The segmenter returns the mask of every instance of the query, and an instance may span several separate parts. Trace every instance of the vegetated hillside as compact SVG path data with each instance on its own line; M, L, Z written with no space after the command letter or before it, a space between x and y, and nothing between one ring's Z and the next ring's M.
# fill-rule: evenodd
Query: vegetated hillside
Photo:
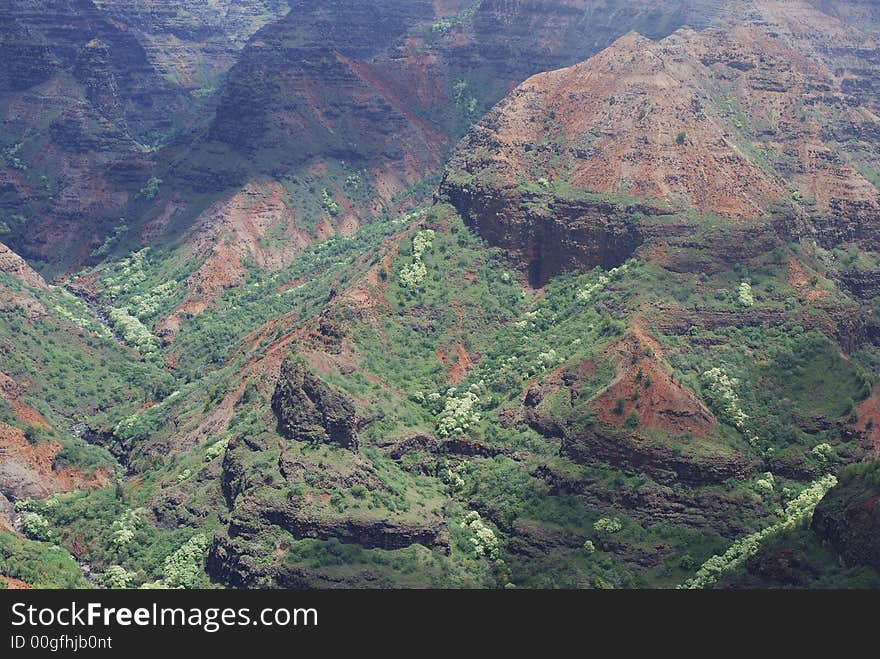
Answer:
M303 3L253 37L223 92L216 119L195 145L180 142L158 156L159 167L128 215L144 247L122 254L131 234L120 232L100 249L101 262L51 289L12 252L0 252L5 295L19 311L0 361L8 380L4 440L43 492L15 492L24 479L0 481L0 553L0 572L15 585L84 585L74 556L94 583L111 587L721 587L742 585L851 586L877 583L865 532L840 534L852 514L869 530L867 478L841 469L880 454L877 430L876 187L869 37L803 3L749 2L733 18L717 3L660 3L622 18L599 3L485 2L413 4L401 12L373 3L390 28L381 40L352 3ZM432 205L420 203L433 188L418 182L443 160L444 146L429 148L429 127L450 141L505 89L442 77L440 110L390 102L414 87L392 72L413 64L400 35L419 42L441 71L492 69L524 42L550 59L603 11L611 41L640 19L657 28L659 41L629 34L581 65L540 74L511 92L456 147ZM395 184L354 200L331 183L341 154ZM674 30L686 15L739 22L727 30ZM779 547L795 557L783 580L759 566ZM474 90L463 115L451 113L457 90ZM95 452L60 462L58 444ZM254 98L255 119L227 102ZM398 141L378 130L387 117L402 135ZM304 171L305 192L283 179ZM218 179L217 153L234 176ZM42 354L45 377L25 359ZM237 131L268 128L265 139Z
M448 147L495 101L530 74L581 60L635 26L651 36L663 36L685 22L702 26L718 14L718 3L657 1L633 11L629 3L543 1L538 3L454 2L449 3L297 2L287 15L282 2L213 3L89 2L30 3L8 0L4 33L11 60L10 87L2 98L5 164L0 195L3 239L52 277L162 239L189 251L194 262L208 258L213 246L191 237L211 232L228 199L245 197L277 209L297 226L227 227L214 234L247 232L250 240L269 240L264 232L299 242L303 234L319 239L332 231L348 235L362 223L380 215L412 186L439 173ZM240 281L234 272L219 274L223 285ZM414 195L426 199L433 184L425 184Z
M880 545L877 538L878 510L878 482L877 473L879 462L875 461L844 468L840 474L840 484L825 497L816 508L809 528L798 528L790 530L764 544L759 550L724 577L716 586L723 588L798 588L815 587L832 588L844 583L852 583L864 588L880 588L877 571L880 558Z
M580 60L634 25L652 24L651 34L665 34L686 19L704 23L718 12L715 3L697 3L686 12L679 3L659 2L627 15L618 4L583 2L569 3L417 2L401 7L398 2L298 2L289 13L254 34L217 92L216 112L208 127L161 149L140 194L130 195L119 214L128 219L109 239L100 255L121 255L131 248L163 246L184 255L195 268L187 279L187 299L158 326L166 341L172 342L180 326L214 303L220 292L243 282L247 260L271 269L286 266L304 246L336 234L349 236L366 222L430 198L449 147L481 114L513 86L535 71Z

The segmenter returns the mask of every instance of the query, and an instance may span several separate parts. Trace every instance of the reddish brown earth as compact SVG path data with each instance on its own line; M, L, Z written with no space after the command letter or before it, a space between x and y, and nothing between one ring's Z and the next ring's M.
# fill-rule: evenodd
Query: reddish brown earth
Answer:
M828 296L827 291L819 290L816 286L811 283L811 277L807 274L802 265L796 258L790 256L788 262L789 272L788 283L797 289L803 299L809 302L822 299Z
M880 458L880 391L876 387L867 399L858 404L856 409L857 413L857 421L855 425L855 429L863 433L862 445L877 458Z
M760 466L760 460L753 454L733 451L720 434L719 423L689 389L674 381L657 343L636 324L620 339L607 348L604 358L616 367L616 373L610 383L587 401L581 402L582 390L593 386L591 371L594 364L585 364L579 374L567 369L546 376L529 388L517 414L536 431L548 438L560 438L560 454L580 464L611 464L632 472L645 473L663 484L682 483L694 485L717 484L729 478L746 478ZM598 418L591 421L579 411L581 404L589 407ZM635 412L634 423L627 423Z
M37 319L46 316L48 312L42 303L32 297L19 294L12 291L0 284L0 312L17 313L30 320Z
M0 575L0 579L5 580L6 584L6 588L10 590L27 590L32 589L32 586L21 580L3 575Z
M11 378L0 371L0 398L9 403L17 419L32 427L44 430L48 430L51 426L39 412L21 399L24 394L24 389Z
M594 397L591 403L602 423L620 429L634 410L638 414L639 427L677 435L691 434L697 439L717 434L718 423L714 416L696 397L689 389L674 381L662 359L662 353L656 341L640 328L636 328L608 349L608 356L616 363L617 373L607 387ZM618 414L615 410L620 399L624 401L623 412Z
M17 254L5 245L0 242L0 272L6 273L12 275L24 283L36 289L46 289L46 281L36 272Z
M35 444L29 443L22 430L0 422L0 491L15 498L44 497L54 493L83 489L106 487L113 482L110 473L105 470L97 470L93 476L87 476L72 467L65 467L57 471L52 464L62 447L58 442L39 442Z
M474 366L473 362L465 346L462 342L457 342L454 347L455 353L455 361L446 373L446 381L452 384L459 384L465 380L469 372ZM441 362L444 366L448 366L445 355Z
M241 283L247 272L245 260L272 271L284 267L306 246L331 236L335 232L326 222L319 225L317 236L313 236L298 226L290 205L289 195L278 182L260 183L253 182L229 199L216 203L203 213L189 234L188 245L194 257L202 259L204 263L186 281L190 293L186 300L157 327L157 331L170 341L187 318L201 314L225 291Z
M738 102L752 127L772 126L774 133L761 134L758 146L799 158L806 170L795 178L801 193L814 197L822 209L829 209L833 201L877 205L877 190L850 166L829 161L830 148L822 140L822 129L832 119L855 128L878 125L878 118L862 106L849 107L837 81L829 71L779 42L760 27L740 26L730 32L710 31L699 33L684 29L657 43L635 34L627 35L587 62L530 78L499 105L487 122L500 148L473 157L514 184L524 176L535 182L537 173L557 172L550 179L562 177L582 189L597 193L619 193L676 203L679 199L698 211L744 220L762 215L767 207L790 197L773 173L764 170L747 150L756 146L732 127L730 111L713 98L722 88ZM527 146L541 143L549 131L566 143L561 162L550 168L544 160L559 150L535 154ZM804 104L813 108L807 121L801 120Z
M739 15L733 26L699 32L684 28L657 42L631 32L586 62L531 77L491 110L455 149L440 192L488 242L507 249L524 264L535 287L564 270L616 266L637 252L676 271L715 272L771 250L784 238L815 236L825 248L851 241L866 249L880 248L880 191L855 168L880 171L879 120L866 96L852 91L873 83L876 66L857 74L846 68L830 68L833 62L853 62L845 52L828 52L827 44L863 42L861 53L869 62L871 41L836 23L823 50L821 34L792 33L795 17L811 10L800 3L766 3L774 11L763 21L760 13ZM694 222L721 228L711 241L694 241Z

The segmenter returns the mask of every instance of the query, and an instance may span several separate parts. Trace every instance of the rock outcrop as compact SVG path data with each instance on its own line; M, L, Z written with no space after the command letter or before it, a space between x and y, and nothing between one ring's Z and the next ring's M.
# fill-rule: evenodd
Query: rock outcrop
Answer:
M324 584L319 570L298 568L285 563L283 556L266 554L260 549L259 528L238 526L234 521L229 529L215 535L206 557L206 569L213 579L235 588L314 588L316 583L322 583L323 587L350 587L364 584L375 578L368 572L361 574L353 572L347 580ZM364 520L326 521L304 517L291 510L265 510L253 519L272 523L301 537L323 540L332 538L345 542L356 543L366 548L401 549L416 544L444 552L448 552L448 539L445 532L445 524L439 519L430 519L417 524L402 524ZM264 530L271 530L272 526L266 526Z
M732 538L752 532L756 528L745 520L767 516L761 505L751 500L746 500L712 489L690 491L666 486L646 487L632 487L624 485L617 488L609 488L597 480L586 477L573 478L546 465L538 468L534 475L546 483L553 493L575 494L623 508L649 525L660 522L700 529L711 528L723 536Z
M125 128L125 120L117 83L111 64L111 55L109 46L99 39L94 39L84 45L77 56L73 71L74 76L85 88L87 98L101 113L105 117L121 127Z
M56 470L54 462L62 447L58 442L29 442L22 430L0 422L0 494L14 500L28 498L42 498L58 492L65 492L77 489L88 489L107 486L110 482L110 475L104 470L98 470L91 476L86 476L70 466Z
M322 381L312 373L303 359L288 359L283 362L272 400L272 408L277 418L279 431L284 436L294 441L331 444L357 452L358 446L356 409L345 396Z
M14 529L14 520L15 510L13 505L3 493L0 493L0 531L5 531L12 532Z
M25 260L2 243L0 243L0 273L4 273L9 274L31 287L35 289L45 289L47 286L45 280L27 264Z
M429 548L448 545L444 535L445 522L440 514L414 523L377 518L372 519L355 517L325 518L312 514L292 502L268 507L265 502L245 497L239 500L229 527L230 536L251 535L260 531L265 525L276 526L290 532L296 539L311 538L326 540L334 537L342 542L357 544L365 548L399 549L415 544L420 544Z
M216 84L235 62L236 57L251 36L261 28L291 10L289 0L214 0L210 3L199 0L96 0L97 7L134 34L143 47L154 67L164 75L177 81L186 89L200 89Z

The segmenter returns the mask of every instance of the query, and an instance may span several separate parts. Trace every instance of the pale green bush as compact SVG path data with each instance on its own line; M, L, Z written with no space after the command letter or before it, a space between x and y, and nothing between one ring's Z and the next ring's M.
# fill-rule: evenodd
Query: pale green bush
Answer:
M710 586L717 582L722 574L741 565L759 550L762 542L782 532L793 529L810 518L818 504L831 488L837 484L837 479L832 475L826 475L809 485L783 509L781 521L760 531L736 540L724 554L713 556L700 567L694 577L683 584L680 588L698 589Z
M610 518L602 517L593 524L594 531L604 534L613 534L619 532L623 527L622 523L619 518Z
M399 274L399 279L402 286L412 289L419 287L424 281L427 275L427 269L423 262L423 256L426 251L432 248L435 236L435 232L430 229L426 229L417 233L413 240L412 260L402 268Z
M225 455L227 448L228 448L229 438L227 437L218 441L206 449L205 454L205 459L208 463L218 457Z
M466 514L464 519L466 526L470 529L473 534L470 539L476 555L494 560L499 559L500 549L498 540L493 530L484 523L479 514L475 511L471 511Z
M98 579L100 583L109 589L125 589L130 588L135 580L136 574L128 571L123 567L119 565L111 565L100 575Z
M119 518L113 522L111 533L111 544L118 549L124 549L130 545L141 522L139 510L127 510L121 514Z
M128 344L135 348L145 357L153 355L158 351L158 340L141 322L138 318L130 315L126 309L118 307L110 307L108 311L108 316L114 329L119 333Z
M755 301L751 285L746 282L742 282L738 288L738 303L744 307L754 307Z
M720 417L731 425L741 430L745 427L745 423L749 418L741 408L738 396L734 388L738 385L738 380L731 378L721 369L716 367L704 372L701 377L702 382L714 411Z
M461 394L447 396L444 407L437 419L437 432L439 436L445 437L464 433L479 422L481 417L477 408L479 398L473 391L467 391Z
M50 524L41 514L34 512L26 514L23 519L22 526L22 530L25 535L32 540L48 542L52 539L52 532Z
M145 588L158 589L170 588L175 589L195 589L204 583L205 573L203 568L204 556L209 543L208 537L203 534L197 534L166 558L163 564L163 576L161 580L144 585Z

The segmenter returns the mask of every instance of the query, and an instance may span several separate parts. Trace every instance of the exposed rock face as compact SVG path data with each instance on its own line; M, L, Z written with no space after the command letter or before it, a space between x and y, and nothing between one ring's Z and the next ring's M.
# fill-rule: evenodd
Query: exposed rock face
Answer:
M0 159L0 213L13 232L3 239L25 257L50 263L48 271L59 272L86 259L121 215L121 207L147 182L149 159L140 144L154 144L192 120L186 94L154 70L138 40L99 11L90 0L50 0L46 2L3 0L0 4L0 47L5 55L0 91L5 138Z
M251 41L233 70L210 137L252 152L255 148L281 148L278 139L289 142L293 135L306 142L298 157L317 155L350 159L365 154L398 162L405 153L410 167L437 163L436 154L448 130L457 130L460 108L473 97L477 105L470 115L495 102L513 85L536 72L568 64L593 53L650 13L655 20L652 35L663 36L687 19L701 26L715 10L710 2L691 3L697 8L685 16L678 3L661 1L623 17L622 7L628 3L614 1L599 9L590 1L483 2L475 9L464 2L438 3L426 0L408 2L340 0L329 2L304 0L286 17L261 30ZM433 127L417 120L413 109L434 119ZM457 80L465 84L456 93L449 87ZM312 148L321 145L334 151ZM588 32L594 41L583 39ZM405 163L393 162L396 169Z
M305 510L292 503L270 507L261 502L244 497L240 499L234 512L229 532L231 536L254 534L267 524L285 529L298 539L305 538L327 539L336 538L343 542L357 544L365 548L399 549L414 544L420 544L429 548L446 545L447 541L442 535L446 525L440 515L415 523L408 523L378 519L360 519L355 517L326 519L311 515Z
M840 273L841 280L845 287L856 296L865 300L870 300L876 297L880 296L880 271L873 270L867 271L851 270Z
M659 482L665 484L683 483L693 486L719 484L730 478L745 479L758 470L759 463L736 454L716 456L696 454L692 456L682 455L672 447L648 443L635 433L616 433L601 429L592 429L574 433L567 433L563 440L561 453L576 462L587 464L599 464L606 463L630 471L646 473Z
M4 17L8 11L27 29L32 44L34 39L45 44L56 64L62 70L75 68L84 47L97 38L107 49L106 57L98 57L97 63L113 72L129 124L139 138L153 131L166 132L171 128L174 112L181 114L184 106L183 96L152 67L143 48L131 33L121 28L98 10L90 0L49 0L37 3L26 0L4 0L0 9Z
M13 505L4 494L0 493L0 530L12 531L14 527L13 525L14 509Z
M780 547L767 550L762 550L745 562L748 573L758 579L759 583L755 585L745 584L745 586L754 588L781 587L809 588L816 578L821 575L821 570L807 553L797 548Z
M289 439L302 442L316 442L335 445L357 452L358 446L356 410L345 396L324 383L312 373L303 360L287 360L282 363L280 374L272 400L272 407L278 420L279 432Z
M874 250L880 224L880 192L850 164L868 161L875 170L880 164L880 153L871 137L880 131L880 122L865 102L845 89L846 71L828 72L815 42L781 35L753 16L725 30L681 30L657 43L631 33L585 63L532 77L507 96L457 145L439 192L489 241L510 251L539 287L561 269L614 265L644 245L640 253L678 271L709 272L731 265L723 255L744 260L772 249L782 240L810 236L829 247L852 241ZM794 9L761 2L782 12L774 20L792 19Z
M253 470L250 465L264 454L278 449L278 438L273 435L254 438L240 437L230 441L223 464L222 486L230 512L229 526L215 536L205 564L213 578L234 587L313 587L317 584L327 585L314 570L299 569L286 564L283 550L263 551L266 546L276 542L280 531L286 532L295 540L305 539L332 540L367 548L400 549L416 544L432 549L449 550L445 518L439 508L422 510L414 514L380 509L342 509L332 507L330 492L344 492L356 486L364 492L387 491L376 469L368 459L353 453L335 457L330 465L320 448L304 451L297 445L281 448L276 472L281 478L266 479L267 469ZM267 486L277 487L279 481L306 494L299 495L276 492L270 496L266 496ZM369 579L369 575L352 575L353 583Z
M0 55L4 64L0 73L0 93L20 91L47 80L52 74L56 66L47 45L18 20L8 7L0 6Z
M0 311L19 314L25 318L32 320L46 316L48 312L43 304L30 294L24 294L15 291L0 283ZM0 272L10 275L24 284L38 290L46 289L47 285L44 279L36 272L17 254L6 246L0 243ZM6 376L0 375L0 396L4 393L2 383Z
M630 30L638 30L650 38L663 38L684 24L698 29L705 27L721 15L724 3L713 0L695 0L685 3L675 0L652 0L636 3L617 0L483 0L470 17L445 31L436 48L452 71L450 77L473 81L469 91L488 101L487 108L515 84L538 72L560 68L596 53ZM461 8L467 9L468 3L458 3Z
M32 297L18 294L9 290L0 284L0 311L14 313L19 313L29 320L34 320L40 318L45 317L48 313L44 305Z
M62 447L58 442L43 442L31 444L20 430L6 424L0 423L0 493L9 499L40 498L59 492L108 486L111 477L104 471L99 469L92 477L88 477L69 466L59 470L54 469L54 460Z
M718 3L708 0L691 3L687 9L675 0L656 0L638 8L619 0L599 4L588 0L509 2L412 2L344 0L329 2L305 0L284 17L264 27L248 41L219 96L216 115L209 130L187 146L182 157L175 157L161 178L174 181L184 197L194 191L217 195L263 178L307 181L302 199L326 191L341 205L339 213L328 214L314 203L305 212L321 217L334 230L345 233L382 213L393 200L426 177L438 173L449 145L489 107L524 78L539 71L566 65L592 54L637 23L654 36L664 36L685 21L702 27L718 11ZM586 219L585 237L606 236L622 256L630 254L639 237L625 227L593 225ZM357 192L338 183L353 171L362 179ZM534 240L553 242L557 236L550 231ZM338 172L340 161L347 171Z
M135 2L124 0L95 0L96 6L133 32L143 46L155 68L166 76L172 77L189 90L213 84L234 64L236 56L249 37L263 26L288 12L290 8L289 0L215 0L211 2L200 0L142 0Z
M404 457L413 453L423 451L431 455L449 455L469 457L494 457L505 453L504 449L489 445L483 442L461 437L456 437L440 440L434 437L425 435L414 435L398 441L384 448L388 455L395 460L399 460Z
M242 53L239 61L232 70L207 139L234 148L266 175L324 160L346 161L356 168L368 167L383 175L396 191L437 169L446 139L438 129L414 115L410 103L390 83L388 77L371 60L385 51L418 21L429 21L433 16L433 3L423 0L405 3L321 2L307 0L285 18L261 30Z
M567 270L584 269L601 266L607 269L618 266L635 253L644 240L640 228L630 220L633 213L642 211L634 207L620 208L608 203L592 203L585 200L553 199L541 194L520 196L515 189L498 190L486 189L476 183L468 186L447 188L445 192L465 220L492 244L516 253L526 266L530 283L535 287L542 287L553 277Z
M46 281L28 265L21 257L6 246L0 243L0 272L10 274L29 286L36 289L46 289Z
M726 327L757 327L766 328L779 327L791 322L791 316L780 309L771 307L744 309L705 309L691 310L678 307L661 305L650 311L652 327L669 334L684 335L693 327L711 331ZM870 308L847 304L824 304L817 303L810 314L805 314L796 319L806 329L819 331L838 344L847 352L853 352L866 343L878 344L880 340L880 320Z
M648 523L663 522L695 528L712 528L725 537L735 537L755 530L741 521L749 516L758 517L766 515L759 503L747 501L710 489L690 491L665 486L632 488L625 486L611 490L598 481L587 478L574 479L546 465L538 469L534 475L547 483L553 492L573 493L621 507L642 518Z
M297 2L292 11L285 0L219 1L102 0L34 2L26 0L0 1L0 45L9 55L0 85L17 94L6 119L11 133L50 135L49 143L29 145L20 159L34 173L48 162L62 162L50 190L34 177L0 167L0 211L29 219L9 242L27 257L51 262L53 273L83 263L122 217L152 223L142 240L182 227L167 219L198 224L187 203L193 191L220 198L256 180L297 178L319 196L307 204L306 214L322 216L320 194L326 187L342 209L323 218L335 230L350 233L424 178L437 173L450 144L483 112L526 76L590 56L635 25L660 38L684 23L702 27L719 13L717 1L654 0L636 8L622 0L596 3L591 0L501 2L350 0ZM175 208L124 209L151 176L159 174ZM142 153L139 144L152 144L203 119L213 125L153 156ZM361 178L357 194L338 183L353 171ZM342 162L349 172L331 171Z
M86 89L86 98L93 103L103 116L125 126L124 116L117 83L111 67L110 49L106 44L98 39L94 39L86 44L79 53L73 71L75 77Z
M322 576L314 570L306 570L286 565L282 557L263 555L259 538L259 527L240 527L234 522L229 531L216 534L206 557L206 569L212 578L235 588L313 588ZM339 520L328 521L306 518L288 510L252 510L258 516L251 519L258 524L270 522L299 535L319 539L336 538L344 542L354 542L368 548L399 549L416 544L448 551L448 539L441 519L427 520L419 524L403 525L379 521ZM321 585L341 587L369 581L370 574L352 574L352 584L341 583Z
M815 509L811 526L823 540L829 543L848 565L868 565L880 570L880 484L878 478L880 467L875 463L871 468L863 468L859 475L841 478L841 484L831 490Z

